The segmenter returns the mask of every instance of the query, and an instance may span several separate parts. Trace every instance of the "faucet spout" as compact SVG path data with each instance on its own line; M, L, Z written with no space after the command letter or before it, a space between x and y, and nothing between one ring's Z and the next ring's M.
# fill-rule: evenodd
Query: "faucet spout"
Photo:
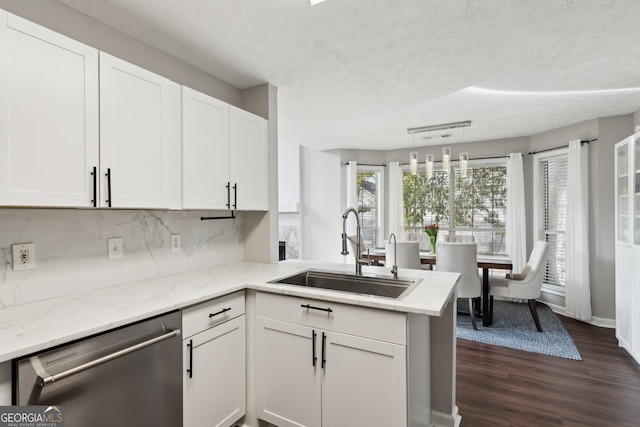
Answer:
M391 233L389 237L389 242L393 236L394 246L394 264L391 270L391 272L393 275L394 279L398 279L398 275L397 256L397 243L395 233Z
M351 207L346 209L342 216L343 220L342 247L341 255L348 255L347 245L346 240L347 242L348 237L346 233L346 222L349 215L351 212L355 215L357 227L356 232L357 233L355 245L356 247L355 259L355 263L356 275L362 275L362 263L367 262L367 261L361 259L362 247L361 249L362 244L360 236L361 234L361 227L359 217L357 212L355 208Z

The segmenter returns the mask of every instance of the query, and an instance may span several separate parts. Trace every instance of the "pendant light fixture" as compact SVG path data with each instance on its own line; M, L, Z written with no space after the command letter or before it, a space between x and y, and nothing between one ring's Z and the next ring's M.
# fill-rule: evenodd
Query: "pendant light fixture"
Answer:
M433 154L428 154L425 156L425 160L426 174L428 179L431 179L433 176L434 156Z
M464 152L460 153L459 158L460 174L462 178L467 178L467 174L468 166L469 156L468 152Z
M417 174L418 160L418 153L416 152L410 152L410 160L409 164L410 168L410 172L413 176Z
M451 148L449 147L443 147L442 150L442 167L444 172L449 171L450 167L451 153Z
M410 151L409 167L411 175L415 175L417 174L418 164L418 152L414 151ZM415 135L413 135L413 144L412 148L415 149Z

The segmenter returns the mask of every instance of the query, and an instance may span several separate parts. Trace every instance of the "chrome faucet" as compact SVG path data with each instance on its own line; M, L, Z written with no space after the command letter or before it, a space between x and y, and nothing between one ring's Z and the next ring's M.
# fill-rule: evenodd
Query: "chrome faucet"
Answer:
M362 264L366 264L370 265L370 260L365 260L361 258L362 249L361 234L361 227L359 217L356 210L351 207L346 209L342 216L343 220L342 247L341 255L348 255L349 253L347 249L347 239L352 240L347 236L346 231L346 221L350 212L355 215L357 224L356 233L357 233L356 238L355 244L356 248L355 261L356 275L362 275Z
M391 272L393 275L394 279L398 279L398 275L397 256L397 244L396 237L394 233L390 233L392 234L389 237L389 242L391 239L391 237L393 237L394 245L394 263Z

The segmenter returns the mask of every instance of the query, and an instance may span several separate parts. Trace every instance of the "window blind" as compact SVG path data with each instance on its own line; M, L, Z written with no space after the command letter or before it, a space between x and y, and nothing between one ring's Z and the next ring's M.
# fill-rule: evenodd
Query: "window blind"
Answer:
M565 268L566 246L565 236L566 226L567 167L568 161L566 154L560 155L541 159L539 179L540 203L539 210L541 214L539 228L542 235L538 237L549 243L549 258L545 271L544 282L552 285L565 286Z
M373 248L382 240L379 234L381 229L380 225L381 213L381 191L382 187L381 178L382 175L380 171L363 170L358 169L356 177L357 185L358 213L360 217L362 235L365 242L365 247L369 248Z

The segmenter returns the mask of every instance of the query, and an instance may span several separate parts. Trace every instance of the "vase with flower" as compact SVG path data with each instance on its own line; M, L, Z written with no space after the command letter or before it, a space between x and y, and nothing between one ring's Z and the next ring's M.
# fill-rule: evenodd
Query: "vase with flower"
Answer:
M431 252L435 254L436 252L436 246L437 236L439 229L438 225L436 224L432 224L430 225L425 225L424 228L426 233L429 237L430 245L431 243Z

